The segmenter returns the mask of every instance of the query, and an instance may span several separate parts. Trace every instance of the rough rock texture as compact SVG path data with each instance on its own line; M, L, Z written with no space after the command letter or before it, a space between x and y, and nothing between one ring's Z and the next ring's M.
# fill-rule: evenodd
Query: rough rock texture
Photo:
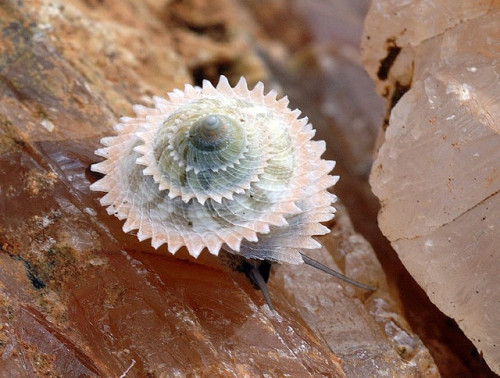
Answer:
M358 280L380 287L375 294L348 287L305 266L278 266L268 284L278 313L270 313L261 295L244 276L219 259L206 254L195 262L184 255L155 254L152 248L121 232L121 222L107 215L87 186L94 180L87 167L98 159L93 153L101 136L109 133L118 116L130 114L132 103L148 103L150 94L162 94L186 82L197 83L203 78L214 79L223 72L233 81L243 74L252 82L260 79L273 82L251 36L260 32L243 6L231 1L148 1L81 1L67 2L47 1L3 2L0 8L0 190L0 369L5 376L181 376L189 374L204 376L306 375L348 376L430 376L438 374L430 354L407 324L395 300L389 295L382 270L366 240L354 232L344 208L340 208L331 235L323 239L325 248L310 255ZM277 41L267 43L268 56L278 56L284 50Z
M424 289L432 301L445 313L454 319L482 354L493 371L500 373L500 276L497 272L500 268L500 106L500 3L495 1L421 2L401 5L399 1L374 1L366 21L363 40L364 58L367 70L376 81L379 93L387 97L389 108L388 126L371 174L371 184L382 205L378 223L409 271Z

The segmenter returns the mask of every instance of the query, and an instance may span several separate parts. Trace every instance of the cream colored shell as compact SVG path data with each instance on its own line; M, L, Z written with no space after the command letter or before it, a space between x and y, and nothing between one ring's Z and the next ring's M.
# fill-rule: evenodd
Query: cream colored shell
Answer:
M245 257L292 263L302 263L301 249L319 248L319 244L311 236L329 233L329 229L319 223L332 219L335 211L331 205L337 198L326 190L337 182L338 176L328 175L336 163L319 158L325 150L325 142L311 140L315 133L306 118L298 119L300 110L289 110L287 97L277 100L275 90L265 95L263 84L259 83L250 91L243 77L233 89L223 75L216 88L204 80L202 88L186 85L184 91L176 90L168 94L168 99L154 97L154 109L135 104L136 118L123 117L114 128L118 135L104 138L100 142L105 146L95 152L106 159L92 166L92 170L104 174L103 178L91 185L91 190L106 192L100 201L109 213L125 221L123 232L135 230L140 241L151 238L152 247L158 248L165 243L172 254L184 247L196 258L205 247L216 256L222 248Z

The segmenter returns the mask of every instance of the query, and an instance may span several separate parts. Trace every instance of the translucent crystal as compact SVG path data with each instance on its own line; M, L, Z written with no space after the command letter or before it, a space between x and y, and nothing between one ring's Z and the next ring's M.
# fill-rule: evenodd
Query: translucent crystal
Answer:
M500 50L499 46L500 24L500 9L487 2L463 1L453 3L428 1L401 4L396 1L374 1L367 20L364 38L365 65L378 84L379 91L391 100L389 124L371 174L371 184L382 205L379 217L380 228L389 239L407 268L439 308L454 319L482 354L493 371L500 372L500 273L500 122ZM398 102L398 92L403 84L409 89Z
M0 62L0 256L0 370L2 376L101 376L105 377L186 376L373 376L382 372L394 376L430 376L437 370L427 349L407 325L396 302L390 297L382 270L369 244L352 228L345 209L340 209L331 233L313 257L360 281L379 285L375 293L359 291L309 267L285 265L274 267L268 286L278 313L270 312L262 297L245 276L204 251L195 262L186 252L176 257L138 241L136 236L122 232L123 221L108 216L88 184L97 180L88 167L99 160L93 153L103 135L108 135L119 114L129 114L132 104L141 101L148 104L150 94L161 93L221 69L263 80L261 50L254 49L246 27L255 23L241 21L244 10L237 1L129 2L108 2L104 8L97 2L27 1L1 6L3 26ZM351 96L345 96L344 109L360 109ZM364 93L361 85L355 93Z

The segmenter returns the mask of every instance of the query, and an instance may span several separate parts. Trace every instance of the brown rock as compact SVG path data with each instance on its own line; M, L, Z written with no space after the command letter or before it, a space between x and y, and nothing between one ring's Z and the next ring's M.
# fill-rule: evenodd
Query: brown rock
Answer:
M0 370L10 375L117 376L230 375L234 376L281 375L308 376L376 375L381 371L391 375L438 374L428 351L411 331L386 289L384 275L369 245L354 231L343 208L330 236L324 239L325 248L311 256L361 281L379 284L376 294L344 286L306 266L277 266L269 284L277 312L270 312L260 292L255 291L244 275L234 271L219 259L206 256L197 261L157 253L134 236L122 234L120 221L108 216L88 187L93 178L87 167L97 159L93 154L101 135L108 134L117 116L129 114L132 103L147 102L150 94L162 94L185 83L224 73L233 79L243 73L252 80L267 79L267 69L250 42L252 36L234 14L252 20L243 7L234 1L218 1L212 9L203 2L161 2L149 1L46 3L32 1L4 3L0 9L3 37L0 46L0 139L0 300L2 304L0 335Z

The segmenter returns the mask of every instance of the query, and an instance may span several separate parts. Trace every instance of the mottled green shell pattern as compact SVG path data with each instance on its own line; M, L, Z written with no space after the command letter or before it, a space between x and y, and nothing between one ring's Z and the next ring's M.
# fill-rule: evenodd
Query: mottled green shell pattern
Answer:
M107 192L100 200L109 213L125 220L123 227L125 233L136 229L139 240L151 238L154 249L166 243L169 252L174 253L184 246L192 256L197 257L205 247L216 256L222 248L245 257L292 263L302 263L301 249L320 247L312 236L328 233L329 229L319 223L332 219L335 210L331 205L337 198L326 190L336 183L338 177L328 175L336 162L320 159L325 147L324 141L311 141L314 131L306 118L298 119L299 110L289 110L287 97L276 101L276 91L264 95L262 83L258 83L253 90L249 90L243 77L233 89L222 75L216 88L205 80L202 87L186 85L184 91L176 90L168 94L168 99L154 97L154 108L134 105L135 118L123 117L115 127L117 136L102 138L101 143L105 146L95 152L106 159L92 166L92 170L105 174L103 178L91 185L91 190Z

